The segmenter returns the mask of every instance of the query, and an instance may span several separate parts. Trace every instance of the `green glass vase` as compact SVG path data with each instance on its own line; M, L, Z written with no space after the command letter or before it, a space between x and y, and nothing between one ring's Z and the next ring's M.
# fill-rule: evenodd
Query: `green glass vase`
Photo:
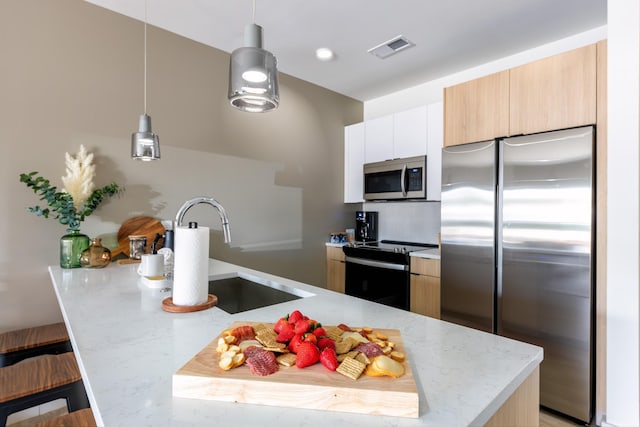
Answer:
M91 242L88 236L83 234L79 230L75 230L61 237L60 242L60 266L63 268L77 268L81 267L80 258L82 253L89 247Z

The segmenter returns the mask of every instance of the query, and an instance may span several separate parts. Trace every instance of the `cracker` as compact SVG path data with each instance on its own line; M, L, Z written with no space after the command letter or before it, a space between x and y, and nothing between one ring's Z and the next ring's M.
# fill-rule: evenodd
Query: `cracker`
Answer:
M356 357L359 353L358 351L352 350L354 351L349 351L345 353L337 355L337 359L341 362L342 361L346 358L356 358Z
M388 339L389 338L385 335L379 332L376 332L375 334L376 338L383 341L387 341Z
M267 329L271 329L262 323L260 323L253 326L254 332L257 334L260 330Z
M336 371L354 380L357 380L367 366L363 363L353 358L345 358L338 367Z
M363 353L359 353L355 356L355 360L359 361L367 365L371 363L370 359Z
M341 355L339 354L344 354L350 351L352 347L352 344L353 340L349 339L344 340L340 339L341 340L336 341L336 354Z
M266 328L261 330L256 333L256 339L266 347L279 347L275 344L278 344L276 340L278 335L272 329Z
M329 327L325 327L326 336L327 336L335 341L339 339L343 332L344 331L336 326L327 326Z
M337 354L337 360L340 362L342 362L344 359L349 357L347 352L342 354Z
M275 353L289 353L288 349L284 343L276 343L275 346L264 346L263 349L267 351L271 351Z
M296 360L296 355L293 353L285 353L276 357L277 362L282 365L285 366L289 367L294 365Z

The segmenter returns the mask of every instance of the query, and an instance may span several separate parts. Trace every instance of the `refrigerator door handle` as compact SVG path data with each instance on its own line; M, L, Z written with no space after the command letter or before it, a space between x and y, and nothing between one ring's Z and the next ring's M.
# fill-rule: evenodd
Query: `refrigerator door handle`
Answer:
M495 214L495 234L496 238L495 242L496 272L496 279L495 306L494 329L498 335L501 333L502 319L502 287L503 283L502 279L503 267L503 215L502 217L503 201L504 175L503 156L504 140L498 140L497 161L496 200L495 198L496 207Z

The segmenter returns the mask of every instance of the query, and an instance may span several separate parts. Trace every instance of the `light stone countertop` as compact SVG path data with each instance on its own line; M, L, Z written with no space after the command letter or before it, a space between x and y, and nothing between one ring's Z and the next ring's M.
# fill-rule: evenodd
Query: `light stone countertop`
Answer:
M410 252L410 256L412 257L416 257L432 259L437 259L439 260L441 258L439 249L437 248L431 248L433 249L429 249L418 251L414 251Z
M342 247L347 243L335 243L327 242L326 241L325 246L330 247Z
M194 313L171 313L161 310L161 301L169 295L157 289L149 289L140 281L136 272L137 265L111 265L103 269L62 269L56 265L48 268L82 374L85 386L98 425L115 426L180 426L231 425L235 427L264 425L293 426L360 426L460 426L484 424L522 382L542 362L543 350L538 347L415 314L215 260L209 260L210 276L237 274L260 280L270 280L314 295L309 297L232 315L216 307ZM219 402L195 399L176 398L172 397L172 375L235 320L272 322L295 308L326 324L347 324L400 330L419 391L420 418L415 419Z

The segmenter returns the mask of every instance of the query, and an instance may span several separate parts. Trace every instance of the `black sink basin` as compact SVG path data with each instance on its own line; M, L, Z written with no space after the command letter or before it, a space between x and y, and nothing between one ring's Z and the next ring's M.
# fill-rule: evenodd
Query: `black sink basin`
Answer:
M233 314L245 311L303 298L303 296L291 293L238 276L209 280L209 293L218 297L217 307L231 314Z

